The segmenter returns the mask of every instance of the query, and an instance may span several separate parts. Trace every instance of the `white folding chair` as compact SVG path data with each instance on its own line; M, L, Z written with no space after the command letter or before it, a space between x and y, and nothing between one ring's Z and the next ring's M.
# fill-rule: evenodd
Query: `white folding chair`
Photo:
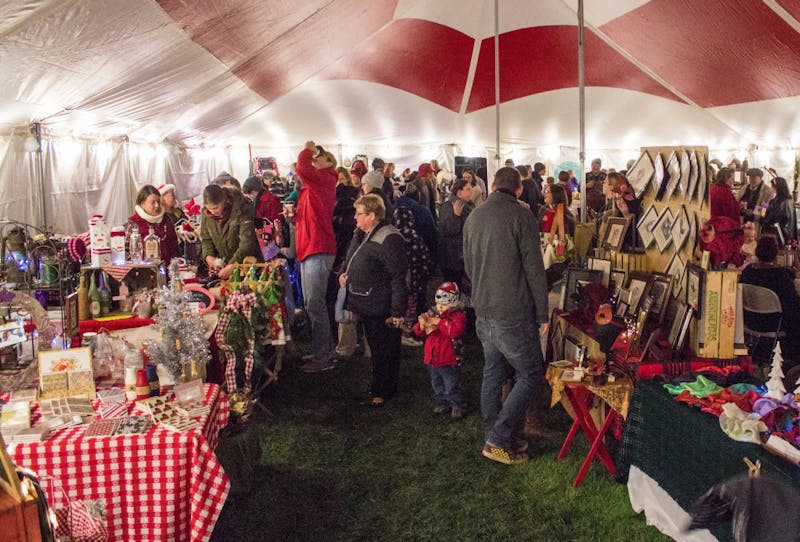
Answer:
M745 337L750 355L756 361L762 361L769 362L778 340L786 335L781 329L782 319L782 309L779 296L773 291L765 287L742 283L742 293ZM758 353L757 348L762 339L771 339L770 348L765 359L756 359Z

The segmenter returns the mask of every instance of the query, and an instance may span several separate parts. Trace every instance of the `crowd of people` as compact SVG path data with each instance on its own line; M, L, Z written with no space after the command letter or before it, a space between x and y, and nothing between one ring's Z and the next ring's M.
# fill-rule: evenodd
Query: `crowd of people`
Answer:
M581 184L569 169L547 178L545 164L500 167L489 185L470 168L453 175L433 160L395 175L395 164L378 159L355 159L350 168L339 167L334 155L309 140L292 167L292 187L271 171L249 177L242 185L224 171L204 190L201 229L202 261L210 274L229 279L234 265L251 255L258 261L278 254L266 251L256 232L288 230L284 254L296 263L299 278L296 292L301 298L311 328L311 349L300 368L304 373L319 373L334 369L338 360L354 355L359 347L371 361L372 374L367 407L382 408L397 392L401 346L422 347L422 361L429 367L434 411L459 419L467 412L459 380L463 336L475 333L485 353L480 405L486 435L482 455L508 465L525 461L527 442L520 436L536 434L536 398L544 395L542 344L549 320L547 294L567 266L546 263L542 249L573 236L579 219L573 208ZM710 190L711 220L737 235L746 233L753 264L742 273L742 280L779 290L785 313L800 314L800 297L793 288L787 290L773 268L777 247L796 238L794 205L785 180L777 177L768 188L757 168L747 171L749 180L736 195L731 190L732 170L721 167ZM596 240L602 238L601 225L608 216L628 217L635 225L642 208L623 172L605 171L597 158L583 180L588 221L596 221ZM167 261L181 252L173 225L184 218L172 185L142 187L128 225L145 235L152 227L161 240L162 259ZM787 316L784 325L792 338L800 337L800 321ZM639 238L631 227L622 247L635 248ZM351 317L334 319L337 299ZM796 340L786 340L790 360L800 348ZM432 300L426 296L432 280L442 277Z

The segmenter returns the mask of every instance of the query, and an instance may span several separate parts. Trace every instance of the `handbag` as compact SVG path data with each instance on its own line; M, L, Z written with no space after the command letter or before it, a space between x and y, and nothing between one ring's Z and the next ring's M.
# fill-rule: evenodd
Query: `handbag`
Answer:
M344 285L339 287L336 300L334 314L336 323L348 323L356 320L355 314L345 308L346 306L347 289Z

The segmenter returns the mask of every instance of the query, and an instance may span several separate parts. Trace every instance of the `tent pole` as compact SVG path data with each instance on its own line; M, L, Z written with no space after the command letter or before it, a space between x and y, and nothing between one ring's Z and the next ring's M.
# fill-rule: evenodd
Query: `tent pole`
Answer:
M500 80L499 53L499 0L494 0L494 24L495 28L494 45L494 53L495 105L496 139L496 151L495 155L496 165L496 169L500 168Z
M35 122L28 127L36 142L36 149L34 155L34 173L40 201L39 214L40 227L44 230L47 225L46 203L45 198L44 175L42 146L41 131L41 123Z
M585 170L585 93L584 50L584 4L583 0L578 0L578 73L579 107L579 164L580 173L584 178L580 180L580 213L581 221L585 222L587 213L586 204L586 185L584 172Z

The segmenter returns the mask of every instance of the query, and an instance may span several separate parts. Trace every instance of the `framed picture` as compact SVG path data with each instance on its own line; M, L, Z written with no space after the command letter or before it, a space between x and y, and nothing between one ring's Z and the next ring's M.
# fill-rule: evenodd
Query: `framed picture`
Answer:
M667 266L665 273L673 277L673 297L679 297L684 289L685 277L684 278L685 264L681 256L677 252L674 253Z
M697 154L694 150L689 154L690 170L689 180L684 197L684 201L690 201L694 195L699 177Z
M688 264L686 267L687 278L686 295L686 303L689 307L693 311L697 318L701 318L702 299L704 271L700 266L693 264Z
M663 321L665 312L673 287L673 277L662 273L652 273L654 279L651 286L650 295L653 301L651 309L651 319L659 323Z
M696 197L701 209L705 201L707 193L707 184L708 168L704 154L700 153L698 156L698 161L699 177Z
M665 173L664 163L661 154L657 152L654 162L654 173L651 182L656 200L660 200L663 194L661 190Z
M679 186L681 178L681 169L678 156L673 150L666 164L666 172L665 179L666 183L664 199L669 202L673 194Z
M637 226L637 231L642 242L643 248L648 248L654 241L654 235L652 231L659 217L658 212L655 205L651 205L645 212L640 219Z
M578 366L582 365L585 351L585 346L580 344L570 337L566 337L564 344L564 354L563 359L577 362Z
M44 399L77 395L87 395L90 399L96 396L92 370L91 349L86 347L63 350L38 351L39 372L41 392L40 398Z
M626 278L626 274L624 270L619 270L615 269L610 272L610 288L611 294L615 297L619 297L620 291L623 287L625 283Z
M579 294L579 288L591 283L600 283L602 280L602 271L598 270L571 267L567 269L565 284L562 294L562 309L566 311L572 311L578 308Z
M565 359L564 356L564 331L561 324L564 320L559 318L556 318L551 335L551 344L553 359L556 361Z
M588 259L588 269L598 270L602 271L602 279L601 283L608 288L610 284L611 266L612 262L610 260L598 258L590 257Z
M663 253L672 241L671 234L672 225L674 218L671 211L668 207L665 207L653 227L652 233L657 247L660 253Z
M602 243L602 247L613 251L620 251L622 247L630 222L630 219L622 217L608 217L603 239Z
M651 285L653 281L653 275L648 273L632 271L629 275L626 288L630 293L628 313L635 316L642 301L649 296Z
M688 241L690 254L693 254L697 244L697 236L699 224L699 219L696 212L692 212L689 217L690 219L690 229Z
M618 300L616 305L615 316L622 318L624 318L628 312L629 305L624 301ZM622 297L620 295L620 300Z
M27 338L24 329L24 322L20 321L14 321L3 324L0 324L0 348L3 348L11 346L24 342Z
M63 325L63 330L67 337L73 337L80 332L78 305L78 295L76 291L65 298L65 319Z
M684 206L681 206L680 210L676 214L670 231L674 246L676 251L680 251L683 247L690 234L690 224L688 215Z
M636 163L627 171L627 178L631 186L634 190L635 195L638 199L643 194L651 180L654 173L654 167L653 162L648 153L644 150Z
M678 185L675 189L684 193L684 198L688 187L691 170L690 159L689 153L685 150L682 150L679 156L680 175Z
M674 309L671 310L670 313L674 312L667 338L673 352L677 352L682 349L686 334L683 328L688 325L687 318L691 319L691 312L686 304L682 301L673 298L669 303L674 303Z

